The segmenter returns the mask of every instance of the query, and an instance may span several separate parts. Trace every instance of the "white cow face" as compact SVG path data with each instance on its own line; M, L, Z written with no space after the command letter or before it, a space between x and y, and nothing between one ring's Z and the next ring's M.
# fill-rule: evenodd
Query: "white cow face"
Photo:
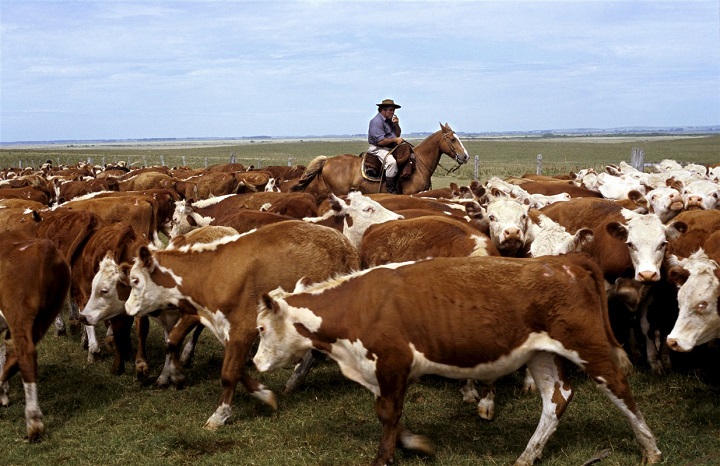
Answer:
M131 316L144 315L159 309L166 309L170 307L178 307L180 301L183 297L176 286L170 288L158 285L150 275L157 269L177 285L181 283L181 279L168 270L163 270L156 262L147 248L143 247L139 251L139 257L135 261L128 274L128 280L131 288L129 296L125 304L125 312Z
M489 234L494 244L500 253L505 256L513 256L524 246L529 220L528 214L529 206L512 199L496 199L488 204L486 208L486 216L489 227Z
M175 209L173 213L171 224L170 235L171 238L189 232L192 228L186 217L192 213L192 209L187 204L185 200L181 200L176 202Z
M580 251L584 245L593 240L593 235L592 230L585 228L578 230L575 234L571 234L561 225L555 222L542 214L539 224L539 229L535 234L535 236L530 245L530 257L536 257L563 254Z
M686 185L683 191L683 196L685 204L685 209L701 209L710 210L720 206L720 185L708 180L697 180Z
M125 302L129 291L129 287L126 274L122 267L115 262L113 258L108 255L99 263L99 269L93 279L92 284L91 295L86 305L80 314L81 318L88 325L96 325L102 321L121 314L125 311Z
M676 189L668 186L664 186L653 189L647 193L646 198L649 203L649 212L657 214L662 223L666 223L683 210L684 206L683 198L680 192Z
M331 194L329 198L336 215L344 215L345 219L344 222L343 233L357 249L359 247L363 234L371 225L404 218L402 216L386 208L376 201L366 196L359 192L350 192L347 197L348 201L347 203Z
M311 341L298 333L290 316L288 303L281 299L273 299L268 293L261 298L258 308L257 327L260 338L260 342L256 354L252 360L260 372L272 371L301 359L311 347ZM272 293L283 293L279 289Z
M718 301L720 297L720 270L717 262L711 260L701 248L688 258L680 261L672 255L670 261L669 277L679 288L678 293L679 315L675 324L667 339L667 344L671 349L682 352L689 351L696 346L720 337L720 316L718 312Z
M626 242L635 272L635 279L641 282L651 282L660 280L660 267L664 257L667 243L681 234L674 226L665 226L656 214L640 214L624 209L622 214L627 220L626 225L616 222L612 222L607 225L608 233Z

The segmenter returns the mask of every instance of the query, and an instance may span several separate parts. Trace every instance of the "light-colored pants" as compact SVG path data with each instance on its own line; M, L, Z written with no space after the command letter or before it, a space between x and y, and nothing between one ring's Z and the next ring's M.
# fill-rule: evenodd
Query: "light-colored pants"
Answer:
M392 178L396 176L398 171L397 164L394 156L390 154L390 150L374 145L370 145L367 151L370 154L375 155L379 159L383 166L385 171L385 177Z

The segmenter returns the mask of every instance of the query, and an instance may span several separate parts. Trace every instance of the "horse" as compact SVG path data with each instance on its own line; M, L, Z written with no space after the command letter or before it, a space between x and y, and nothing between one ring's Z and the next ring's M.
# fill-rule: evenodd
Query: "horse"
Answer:
M371 180L363 176L361 168L363 158L352 154L345 154L332 157L318 156L309 163L296 185L291 187L290 191L304 191L315 195L319 202L323 200L331 193L339 196L344 195L352 191L359 191L364 194L387 192L384 177L378 181ZM440 130L432 134L415 146L414 151L416 168L408 178L399 178L398 183L399 192L406 194L412 194L430 189L431 185L431 177L438 165L442 154L448 155L459 164L464 164L469 160L469 156L461 141L449 125L440 123Z

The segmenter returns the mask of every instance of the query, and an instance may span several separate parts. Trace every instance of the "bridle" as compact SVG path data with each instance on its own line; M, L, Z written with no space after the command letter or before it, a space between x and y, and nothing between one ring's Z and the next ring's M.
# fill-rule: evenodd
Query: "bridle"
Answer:
M442 168L446 170L446 175L454 172L458 170L462 164L459 160L459 154L452 143L449 136L448 137L449 132L443 132L443 136L449 147L451 152L449 155L456 161L456 165L450 169L446 169L443 167ZM439 166L442 166L439 162L438 163Z

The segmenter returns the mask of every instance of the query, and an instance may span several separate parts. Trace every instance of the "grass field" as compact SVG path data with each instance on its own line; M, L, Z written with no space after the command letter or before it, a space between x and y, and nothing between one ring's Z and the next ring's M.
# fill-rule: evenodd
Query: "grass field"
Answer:
M451 158L443 156L432 180L434 187L446 187L450 182L467 183L475 178L475 158L477 157L477 179L484 181L492 176L506 177L536 172L537 155L542 154L542 174L563 174L589 167L602 171L607 164L616 164L622 161L630 162L633 148L644 149L646 163L659 162L666 158L685 163L720 163L720 135L688 137L645 137L526 138L522 139L488 138L462 138L471 160L452 174L445 175L455 164ZM123 160L138 166L158 165L175 166L187 165L195 168L221 163L227 163L233 153L238 162L248 166L261 167L271 165L306 164L318 155L358 154L368 147L362 139L346 139L314 140L263 141L189 142L167 144L151 143L48 145L25 148L13 147L0 147L0 167L38 167L49 158L55 164L70 164L90 160L97 165ZM416 145L421 140L410 140Z
M106 350L100 362L88 364L77 333L57 338L51 329L39 346L39 397L49 435L41 443L31 445L25 441L23 388L18 374L11 381L10 406L0 410L0 453L3 465L168 465L367 465L374 458L381 428L374 414L372 396L367 390L343 377L335 364L326 361L312 371L303 390L288 396L279 396L279 410L275 414L239 387L235 397L233 415L228 425L214 433L201 428L217 406L221 389L219 378L223 349L210 333L204 331L184 390L159 390L135 380L131 365L123 376L110 375L111 355ZM400 465L510 465L522 453L536 426L540 413L540 397L522 393L522 375L516 373L499 381L495 421L481 421L474 406L462 402L457 381L427 376L411 386L406 399L404 417L412 431L429 436L437 445L437 456L430 458L399 449L394 462ZM640 368L629 378L633 391L668 465L705 466L720 465L720 385L704 371L696 369L659 376ZM601 169L605 164L629 161L632 147L644 148L646 163L669 158L685 162L709 163L720 161L720 136L676 139L648 138L614 140L546 139L522 140L470 139L464 141L470 155L480 157L480 179L534 172L537 153L542 153L545 173L562 173L591 166ZM259 142L214 146L63 147L3 148L0 152L0 166L37 165L49 158L56 163L71 163L91 157L95 163L129 160L142 164L158 164L161 156L166 165L226 163L233 151L240 163L251 165L305 164L314 156L361 152L366 146L362 141L321 141ZM614 405L579 371L571 370L576 395L544 451L541 466L579 466L606 449L610 455L594 464L620 466L639 464L641 458L628 423ZM151 325L149 356L152 377L157 377L163 360L163 338L158 326ZM257 376L278 395L292 370L288 368ZM472 167L465 167L451 176L434 176L435 187L473 179ZM442 164L451 167L449 157Z

